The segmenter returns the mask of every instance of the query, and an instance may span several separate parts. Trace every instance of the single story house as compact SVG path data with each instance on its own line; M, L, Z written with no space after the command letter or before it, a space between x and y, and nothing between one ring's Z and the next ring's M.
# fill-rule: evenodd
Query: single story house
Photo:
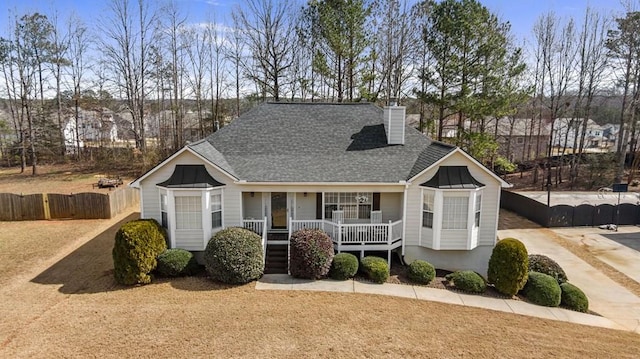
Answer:
M232 123L204 139L187 145L130 184L140 190L141 218L155 218L168 230L171 247L189 250L201 255L212 235L224 227L243 226L262 234L266 254L272 248L287 245L290 234L299 228L320 228L329 234L338 252L385 252L389 258L394 250L408 263L418 259L427 260L438 268L453 270L467 269L485 273L496 238L501 188L509 185L459 148L431 140L416 130L405 125L405 108L401 106L378 107L368 103L339 104L333 103L265 103L242 115Z

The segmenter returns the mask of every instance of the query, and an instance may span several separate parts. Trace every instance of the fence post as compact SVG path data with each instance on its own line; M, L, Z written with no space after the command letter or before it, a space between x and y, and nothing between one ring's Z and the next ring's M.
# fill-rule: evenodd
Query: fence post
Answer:
M43 193L42 196L43 203L44 219L47 220L51 219L50 208L49 206L48 193Z
M387 244L390 245L392 241L392 221L390 220L389 219L388 230Z

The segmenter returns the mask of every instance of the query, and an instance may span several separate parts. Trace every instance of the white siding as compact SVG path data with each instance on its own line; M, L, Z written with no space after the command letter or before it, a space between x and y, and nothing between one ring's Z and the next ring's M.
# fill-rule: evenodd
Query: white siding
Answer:
M316 219L316 194L314 191L313 193L307 192L307 196L305 198L304 193L297 192L296 195L296 209L295 214L297 219L311 220Z
M405 130L405 107L401 106L391 106L389 107L385 107L383 111L385 132L387 136L387 142L390 144L404 144Z
M262 193L258 192L257 194L255 191L253 197L251 197L251 192L242 192L243 204L243 219L259 219L263 218L262 203Z
M204 234L202 230L176 230L176 248L179 248L187 250L192 250L199 251L204 250Z
M468 231L466 230L444 230L444 228L441 232L440 245L440 250L463 250L467 248L467 244L468 238L467 239Z
M467 166L472 176L486 186L482 190L482 208L478 238L478 246L494 246L497 234L497 226L500 189L500 183L492 176L483 169L471 162L461 154L455 153L444 161L439 165L446 166ZM422 211L422 206L421 189L420 185L434 176L438 169L436 166L413 180L408 190L406 235L405 242L405 246L419 245L419 241ZM422 245L424 246L428 244L427 232L423 228ZM444 233L440 244L442 249L452 248L445 243ZM450 245L455 245L458 240L448 237L446 238L454 242Z
M407 246L405 249L405 258L406 263L410 263L417 259L425 260L429 262L437 268L453 271L462 270L470 270L478 272L486 277L488 262L493 248L490 246L484 246L478 247L472 250L434 250L419 246Z
M152 218L161 221L159 188L156 185L168 179L172 174L177 164L188 165L203 164L201 159L187 151L185 151L140 182L140 190L142 202L141 207L141 218ZM225 174L209 164L204 165L209 174L219 182L226 184L222 189L223 193L223 222L225 227L236 226L241 226L241 206L242 202L241 193L237 185ZM204 238L206 232L202 231L192 232L178 231L176 234L176 246L186 249L197 250L203 250L206 242L209 238Z
M383 215L382 222L395 221L402 219L402 203L403 193L380 193L380 209Z

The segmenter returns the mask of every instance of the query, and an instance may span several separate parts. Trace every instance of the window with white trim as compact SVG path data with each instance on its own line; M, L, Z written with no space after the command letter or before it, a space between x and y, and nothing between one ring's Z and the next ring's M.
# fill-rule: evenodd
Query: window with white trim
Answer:
M214 229L222 227L222 193L215 193L211 195L211 208L212 228Z
M373 193L353 192L343 192L337 193L328 192L324 194L325 204L325 219L332 219L332 211L341 210L344 214L344 219L370 219L373 200Z
M443 212L442 229L467 229L469 204L469 199L468 195L464 196L456 195L458 196L445 196L443 199Z
M161 226L166 229L168 229L168 216L167 212L168 202L168 198L166 194L161 194L160 197L161 220Z
M428 228L433 228L434 196L434 191L424 191L423 200L423 209L422 222L422 226Z
M479 227L480 223L481 205L482 199L482 195L479 191L474 195L476 196L475 201L475 208L474 223L475 227Z
M176 230L187 229L202 229L202 200L200 196L175 196L176 222Z

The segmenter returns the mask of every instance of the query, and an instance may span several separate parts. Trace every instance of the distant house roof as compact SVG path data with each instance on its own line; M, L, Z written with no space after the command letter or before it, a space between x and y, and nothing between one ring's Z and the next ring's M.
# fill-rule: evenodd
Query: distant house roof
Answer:
M170 178L163 182L156 184L159 186L169 188L211 188L223 186L225 185L219 182L210 176L204 165L176 165L174 171L170 177Z
M323 103L266 103L244 114L230 124L203 140L187 145L190 149L240 180L251 182L371 182L394 183L410 179L455 149L456 147L431 140L412 128L405 128L405 145L387 145L383 121L382 109L372 104L364 103L347 104Z
M493 134L495 133L499 136L506 137L513 136L517 137L528 136L538 136L539 133L542 136L548 136L549 130L545 121L541 124L538 119L524 118L517 118L503 117L496 120L487 121L485 132Z
M486 186L474 178L469 171L467 166L441 166L433 177L419 186L443 189L473 189Z

